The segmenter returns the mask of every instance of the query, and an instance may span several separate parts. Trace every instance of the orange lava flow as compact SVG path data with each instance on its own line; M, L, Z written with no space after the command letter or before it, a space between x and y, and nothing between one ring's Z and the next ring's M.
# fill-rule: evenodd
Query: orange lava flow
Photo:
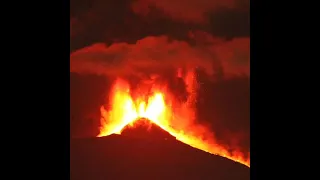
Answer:
M250 161L249 154L247 158L240 152L236 151L230 152L224 147L217 144L214 140L214 138L205 127L195 123L195 112L193 109L191 101L194 101L195 95L192 95L192 85L193 87L192 74L190 75L186 82L187 86L189 83L190 96L186 103L179 103L174 100L175 98L163 87L152 86L151 90L146 93L141 93L135 97L131 96L130 86L126 81L118 79L114 85L111 93L110 100L111 108L107 111L105 107L101 107L101 127L99 137L106 136L112 134L121 134L122 129L127 125L133 125L134 121L140 118L145 118L151 121L172 135L178 140L195 148L197 148L212 154L222 156L250 167Z

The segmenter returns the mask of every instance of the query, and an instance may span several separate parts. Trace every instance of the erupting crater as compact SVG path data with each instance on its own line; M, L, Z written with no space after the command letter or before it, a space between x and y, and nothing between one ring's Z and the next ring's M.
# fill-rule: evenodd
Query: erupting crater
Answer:
M241 151L235 150L230 151L230 148L226 147L217 143L212 132L207 128L196 122L196 113L194 104L197 98L197 83L193 72L188 72L184 78L184 80L188 94L188 99L184 102L177 101L175 95L172 94L165 85L152 84L145 92L141 87L137 93L132 91L128 82L118 79L113 86L110 96L110 105L101 107L101 128L98 137L107 136L113 134L132 134L139 135L139 131L127 131L132 127L151 126L155 125L159 127L158 130L163 130L168 133L166 137L174 137L178 140L195 148L217 155L222 156L250 167L250 155L245 155ZM152 134L142 133L142 136L146 136Z
M126 125L121 131L121 135L126 136L137 138L155 140L176 140L176 138L174 137L169 133L157 125L152 122L151 120L144 118L139 118L131 124Z

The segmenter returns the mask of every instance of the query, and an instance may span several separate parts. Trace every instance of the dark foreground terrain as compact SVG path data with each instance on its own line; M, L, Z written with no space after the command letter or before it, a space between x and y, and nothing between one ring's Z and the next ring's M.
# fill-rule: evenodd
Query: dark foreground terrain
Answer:
M250 168L243 165L221 157L213 155L191 147L180 142L171 137L158 127L148 125L148 129L140 124L137 128L126 128L121 135L112 135L100 138L75 139L71 140L70 164L71 180L117 180L121 179L142 180L146 179L155 180L167 179L180 180L194 179L197 180L207 179L214 180L250 180Z

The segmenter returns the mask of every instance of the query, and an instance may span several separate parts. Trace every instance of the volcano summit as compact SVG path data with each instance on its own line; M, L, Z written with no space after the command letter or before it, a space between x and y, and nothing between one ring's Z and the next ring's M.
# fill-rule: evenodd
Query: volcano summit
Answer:
M163 129L149 120L145 118L141 118L133 122L133 124L129 124L122 129L121 134L123 136L134 138L149 140L160 140L158 141L165 140L175 140L177 139Z

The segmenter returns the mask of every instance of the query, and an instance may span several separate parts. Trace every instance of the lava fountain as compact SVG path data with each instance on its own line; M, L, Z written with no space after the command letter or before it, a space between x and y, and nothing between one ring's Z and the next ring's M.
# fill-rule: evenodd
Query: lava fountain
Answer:
M173 94L169 92L166 85L162 85L152 84L148 91L139 89L138 93L134 94L132 91L128 82L121 79L117 79L113 86L110 96L110 108L101 107L101 127L98 137L107 136L111 134L120 134L123 128L128 125L133 126L135 121L141 118L147 119L151 121L173 136L178 140L195 148L197 148L212 154L222 156L250 167L250 158L249 152L247 157L239 151L234 151L230 152L227 147L217 144L213 135L206 127L196 123L196 116L194 104L197 94L197 83L193 72L189 72L183 79L184 79L189 95L185 102L178 102L175 98Z

